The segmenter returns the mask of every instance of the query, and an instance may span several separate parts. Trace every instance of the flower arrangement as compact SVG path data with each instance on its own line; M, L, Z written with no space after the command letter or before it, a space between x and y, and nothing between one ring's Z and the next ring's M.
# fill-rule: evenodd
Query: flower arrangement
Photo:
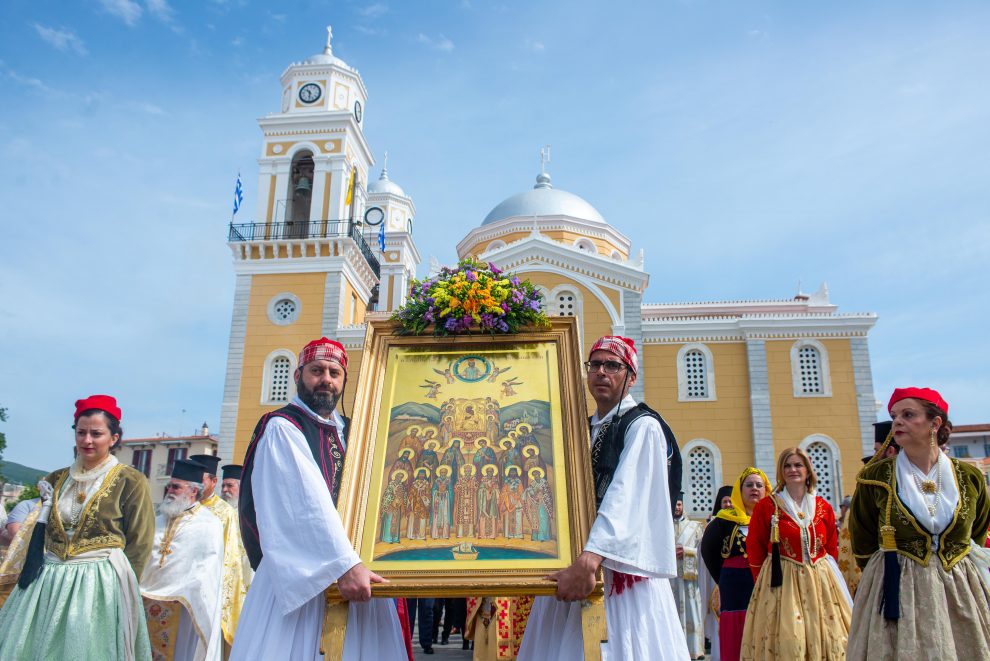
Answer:
M493 334L517 332L523 325L548 326L549 320L542 308L542 295L533 284L505 273L492 264L468 258L460 261L456 268L443 267L438 275L424 280L413 280L408 302L393 314L392 318L400 322L407 333L420 334L432 325L434 335L462 334L476 330Z

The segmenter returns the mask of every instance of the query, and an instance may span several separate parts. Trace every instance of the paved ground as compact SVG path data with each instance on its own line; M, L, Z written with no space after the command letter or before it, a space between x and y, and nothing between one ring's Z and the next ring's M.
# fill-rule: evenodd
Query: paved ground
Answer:
M423 661L434 660L439 661L468 660L472 659L472 650L462 650L463 639L460 634L451 635L447 646L438 644L433 646L434 651L434 655L428 655L424 653L418 642L418 633L414 632L413 637L413 644L414 658L418 661Z

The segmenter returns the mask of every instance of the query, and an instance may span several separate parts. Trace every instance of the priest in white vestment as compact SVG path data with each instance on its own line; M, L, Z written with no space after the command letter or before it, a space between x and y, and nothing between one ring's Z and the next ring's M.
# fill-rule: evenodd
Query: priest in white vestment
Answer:
M679 617L684 631L689 652L692 659L700 659L704 657L704 615L699 585L699 560L698 549L704 529L701 523L685 517L683 511L683 501L681 497L674 504L675 550L677 561L677 577L671 580Z
M677 575L672 514L668 487L666 441L658 415L627 394L636 379L639 362L631 339L608 335L595 342L586 365L588 387L598 407L591 419L592 459L598 513L583 551L570 567L548 577L557 583L557 596L536 598L518 656L521 661L570 661L583 658L580 600L592 592L598 567L604 568L605 607L608 641L601 646L604 661L660 661L689 659L669 580Z
M223 559L224 555L222 524L219 519L197 501L202 492L203 466L189 460L176 460L156 522L156 528L151 557L140 579L140 589L144 602L153 657L178 661L220 661L222 648L221 620Z
M320 643L325 605L324 591L335 582L350 606L342 657L348 661L405 661L406 655L399 619L392 599L371 599L371 584L384 581L362 564L346 534L335 505L346 444L346 421L334 410L346 380L347 355L341 344L323 337L307 345L300 353L295 378L297 395L288 406L264 416L259 422L245 456L239 495L242 538L255 574L243 607L231 656L232 660L287 659L294 661L321 661Z

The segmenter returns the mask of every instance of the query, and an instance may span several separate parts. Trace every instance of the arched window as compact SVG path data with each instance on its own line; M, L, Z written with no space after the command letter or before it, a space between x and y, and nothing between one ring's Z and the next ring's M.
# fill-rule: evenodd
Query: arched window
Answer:
M549 316L570 316L581 317L582 301L581 297L574 289L565 286L556 288L552 290L547 300L547 312Z
M713 357L709 348L703 344L691 343L681 347L677 355L678 395L679 401L711 401L716 399L715 392Z
M490 242L486 248L484 252L491 252L491 251L503 248L507 245L503 240L495 240Z
M307 238L309 234L309 222L311 218L312 193L315 165L312 152L306 150L302 150L293 156L289 179L289 187L286 197L285 231L282 238Z
M718 447L705 439L696 439L689 442L683 449L684 464L682 482L684 493L684 511L686 516L693 518L704 518L710 513L717 490L722 481L721 459Z
M295 367L296 357L289 350L279 349L271 353L266 360L264 365L261 403L267 405L279 405L287 403L295 394L295 385L292 377Z
M832 439L824 435L817 434L808 437L801 444L802 449L808 454L817 477L817 490L819 495L837 509L842 498L840 472L839 449Z
M791 362L793 386L793 393L795 397L826 397L831 395L829 364L827 350L821 343L815 340L799 340L792 345L791 352Z
M579 250L592 254L597 254L597 250L593 242L586 238L580 238L575 241L573 245Z

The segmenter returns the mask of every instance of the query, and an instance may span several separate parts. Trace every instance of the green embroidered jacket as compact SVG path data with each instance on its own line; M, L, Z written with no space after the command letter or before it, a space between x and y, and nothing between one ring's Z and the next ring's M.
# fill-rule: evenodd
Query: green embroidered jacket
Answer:
M863 568L875 552L881 548L881 527L887 523L889 510L889 523L895 530L896 552L926 567L931 557L931 535L918 521L897 495L897 484L895 458L889 457L866 466L857 477L857 486L852 498L848 519L852 549L858 565ZM939 537L938 558L947 571L970 552L970 539L982 546L985 542L990 521L990 502L983 474L972 465L950 458L959 494L959 499L953 519Z
M63 560L85 552L110 548L121 548L139 580L151 553L155 530L155 515L147 478L134 468L118 463L107 474L99 490L85 506L71 538L67 537L61 517L57 514L59 494L68 476L68 468L58 469L45 478L55 489L53 505L46 531L46 549Z

